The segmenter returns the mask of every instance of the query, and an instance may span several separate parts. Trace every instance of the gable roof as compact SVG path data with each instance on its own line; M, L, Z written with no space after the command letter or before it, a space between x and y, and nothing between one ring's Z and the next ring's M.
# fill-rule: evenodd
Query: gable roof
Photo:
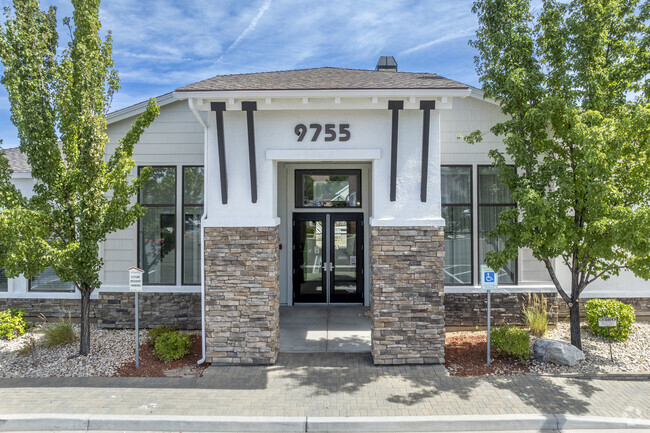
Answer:
M15 147L16 148L12 148L2 149L2 150L7 158L11 169L15 172L20 172L24 173L31 172L31 168L27 161L27 156L21 152L19 148Z
M178 88L175 92L220 91L281 90L342 90L365 89L471 89L468 85L431 73L396 72L323 67L321 68L268 72L227 75L221 75Z

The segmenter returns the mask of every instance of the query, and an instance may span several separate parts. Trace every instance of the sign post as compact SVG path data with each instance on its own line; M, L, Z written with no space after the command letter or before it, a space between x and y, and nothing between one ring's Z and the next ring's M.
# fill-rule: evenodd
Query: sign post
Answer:
M498 274L488 266L482 265L481 268L481 288L487 291L487 365L489 366L491 362L490 356L491 346L491 298L490 291L498 288Z
M139 294L142 290L142 286L143 276L144 271L136 267L132 267L128 269L129 273L129 287L130 291L135 293L135 335L136 357L136 369L139 369Z
M612 327L616 327L617 325L617 319L612 317L607 317L605 318L598 318L598 326L601 327L606 327L608 332L608 338L610 350L610 358L613 363L612 342L611 344L610 328Z

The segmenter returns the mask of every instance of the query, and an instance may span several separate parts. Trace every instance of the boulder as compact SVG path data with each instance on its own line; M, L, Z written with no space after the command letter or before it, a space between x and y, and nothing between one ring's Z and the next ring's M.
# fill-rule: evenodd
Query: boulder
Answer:
M574 346L568 343L560 341L548 339L537 339L533 346L533 353L536 360L543 362L550 362L561 365L574 366L585 359L584 353Z

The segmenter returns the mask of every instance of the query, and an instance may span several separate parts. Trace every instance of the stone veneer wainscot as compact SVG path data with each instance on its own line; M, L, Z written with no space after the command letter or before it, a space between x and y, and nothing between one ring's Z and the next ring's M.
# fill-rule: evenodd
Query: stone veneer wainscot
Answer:
M213 364L273 364L277 358L279 342L279 236L278 227L217 227L205 229L205 289L206 351L207 361Z
M372 335L372 355L375 364L435 364L444 363L444 349L445 333L443 295L444 267L444 233L441 227L388 227L376 226L371 229L370 249L372 278L371 293Z

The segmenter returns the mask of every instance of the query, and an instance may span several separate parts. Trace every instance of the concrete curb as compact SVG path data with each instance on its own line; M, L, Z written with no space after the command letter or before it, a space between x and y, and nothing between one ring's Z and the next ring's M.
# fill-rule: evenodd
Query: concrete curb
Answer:
M0 432L43 431L63 430L68 431L144 431L177 432L181 431L204 432L310 432L318 433L335 432L460 432L493 431L563 431L600 430L604 431L625 430L650 430L650 420L625 418L546 414L514 415L486 415L403 417L238 417L130 415L18 414L0 415Z

